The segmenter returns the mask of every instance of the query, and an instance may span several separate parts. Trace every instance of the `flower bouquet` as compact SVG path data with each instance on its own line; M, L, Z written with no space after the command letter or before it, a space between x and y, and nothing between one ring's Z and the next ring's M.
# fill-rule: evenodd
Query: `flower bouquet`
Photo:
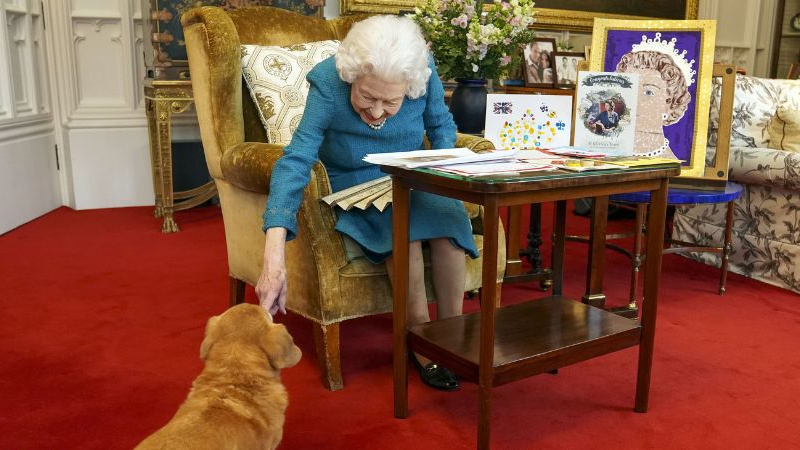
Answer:
M410 16L421 28L436 61L438 72L443 79L495 79L504 75L519 62L519 49L532 40L533 32L528 28L534 21L534 2L530 0L497 0L485 7L483 2L474 0L428 0L424 6L415 8L415 12Z

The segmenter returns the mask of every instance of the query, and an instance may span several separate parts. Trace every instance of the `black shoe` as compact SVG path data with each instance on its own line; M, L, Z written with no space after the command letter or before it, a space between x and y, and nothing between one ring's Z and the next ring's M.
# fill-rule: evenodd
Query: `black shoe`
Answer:
M423 383L433 388L445 391L454 391L460 388L459 382L456 375L448 369L433 362L429 363L423 367L413 352L409 351L409 358L418 372Z

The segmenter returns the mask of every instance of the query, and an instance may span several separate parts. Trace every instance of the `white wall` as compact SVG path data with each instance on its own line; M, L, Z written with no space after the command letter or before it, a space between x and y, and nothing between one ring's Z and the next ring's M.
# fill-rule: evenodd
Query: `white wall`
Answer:
M48 0L47 4L52 18L49 29L53 42L54 89L58 98L57 116L61 131L59 138L61 152L67 172L64 176L64 202L72 208L82 209L154 204L149 155L148 138L143 103L142 81L144 73L142 46L142 20L139 0Z
M769 74L774 20L777 9L777 0L700 0L699 7L699 19L717 19L717 29L715 62L732 64L745 69L748 74L766 78Z
M60 206L61 201L54 143L55 137L46 76L47 72L41 10L38 0L6 0L0 3L0 235Z

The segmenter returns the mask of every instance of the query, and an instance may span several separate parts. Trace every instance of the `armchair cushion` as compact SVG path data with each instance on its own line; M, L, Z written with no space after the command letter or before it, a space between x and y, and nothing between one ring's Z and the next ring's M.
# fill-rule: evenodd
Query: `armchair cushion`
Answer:
M773 80L741 75L737 75L734 102L734 108L731 141L731 147L768 148L769 135L766 130L768 122L772 119L778 107L785 107L797 110L800 109L800 80ZM721 81L718 77L712 80L712 94L709 118L709 146L716 147L718 125L719 121L719 104L721 92Z
M783 107L779 107L772 119L768 122L769 144L769 148L780 150L795 152L800 151L800 110L787 108Z
M258 109L258 114L267 133L268 141L274 144L288 144L302 117L310 85L306 79L307 73L319 62L333 55L338 50L339 40L326 40L312 43L281 46L242 45L242 71L252 98Z

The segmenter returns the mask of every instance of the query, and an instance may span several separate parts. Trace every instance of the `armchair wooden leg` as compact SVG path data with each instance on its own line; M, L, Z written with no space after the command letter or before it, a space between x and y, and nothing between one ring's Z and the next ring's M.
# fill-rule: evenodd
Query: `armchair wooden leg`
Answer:
M245 286L245 282L229 276L229 306L232 307L244 302Z
M340 346L339 323L324 325L314 323L314 338L318 362L321 370L323 383L326 388L330 390L338 390L343 388L341 368Z

